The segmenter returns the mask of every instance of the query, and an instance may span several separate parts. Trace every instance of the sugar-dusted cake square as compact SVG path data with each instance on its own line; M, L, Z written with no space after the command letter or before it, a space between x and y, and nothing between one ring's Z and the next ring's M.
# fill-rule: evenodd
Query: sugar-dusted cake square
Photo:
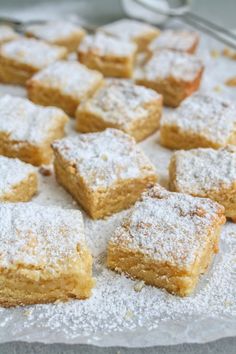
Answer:
M94 35L89 35L84 38L80 45L78 49L78 58L80 62L84 64L91 69L96 69L103 73L104 76L130 78L133 73L133 68L134 62L137 46L133 43L126 41L121 40L121 39L103 34L98 32Z
M113 129L106 129L105 131L96 133L81 134L65 138L54 142L52 146L55 154L54 166L57 180L76 200L86 211L93 219L102 218L130 207L139 198L141 193L149 186L154 184L157 179L156 173L154 168L150 161L136 144L133 138L119 130Z
M137 83L153 89L163 95L164 104L171 107L176 107L187 97L199 88L203 71L203 65L200 59L191 54L174 51L172 50L164 49L162 50L158 50L142 65L135 70L135 79Z
M211 198L225 207L225 216L232 218L235 223L236 221L236 146L228 145L227 147L216 150L211 148L204 148L192 149L187 151L181 150L175 152L172 156L169 167L170 187L172 191L175 191L189 194L194 196Z
M3 44L0 48L0 82L11 84L15 84L24 85L26 82L34 73L47 66L51 63L55 61L67 57L67 52L66 48L46 43L42 41L32 38L25 38L21 37L19 38Z
M34 104L25 98L15 97L9 95L0 96L0 155L4 155L8 157L16 157L24 161L34 165L38 165L50 163L52 156L51 144L54 140L64 136L64 127L68 119L65 113L60 109L52 107L45 108Z
M18 159L5 157L6 156L0 156L0 202L25 202L30 200L37 191L38 180L37 175L35 168L31 165L23 162Z
M188 149L200 147L207 147L218 148L226 146L228 144L236 145L236 106L228 100L222 97L212 94L198 92L191 97L185 100L177 110L164 116L161 122L160 133L160 138L161 144L171 149Z
M18 36L17 32L15 32L13 28L7 25L0 25L0 45L1 45L6 42L10 41L17 38Z
M136 141L142 140L154 132L159 128L160 117L162 112L162 96L157 93L153 90L135 84L128 80L122 79L107 79L104 86L99 89L94 95L94 96L80 105L77 110L76 115L76 127L79 132L92 132L101 131L107 128L116 128L121 130L134 137Z
M142 280L147 284L163 288L172 293L181 296L186 296L192 293L198 282L200 275L205 272L212 260L213 255L218 251L218 241L220 233L221 225L225 223L224 208L210 199L193 197L185 194L169 192L156 185L142 195L141 200L137 202L123 222L115 231L108 244L107 266L112 269Z
M30 100L38 104L46 106L56 106L63 109L69 116L74 116L76 109L81 102L91 96L103 82L103 77L101 73L87 68L83 65L75 61L57 61L33 76L27 83L27 90Z
M94 283L92 276L92 258L85 242L82 214L77 210L64 209L52 206L41 206L31 202L27 203L0 203L1 230L0 235L0 305L6 307L70 300L70 298L77 299L84 299L89 297Z
M145 50L150 42L159 35L160 32L159 29L149 24L140 21L129 19L123 19L107 24L97 29L99 32L103 32L110 35L120 38L127 41L132 41L137 44L139 52Z
M160 35L156 38L149 44L148 49L151 53L155 52L156 50L165 49L170 49L172 50L184 52L192 54L196 51L199 41L199 37L198 33L192 31L186 30L173 30L169 29L167 30L161 31Z
M53 44L60 45L66 47L69 52L77 51L76 50L82 39L85 35L85 31L79 26L70 22L61 20L54 20L43 23L31 25L27 26L26 31L26 36L37 38Z

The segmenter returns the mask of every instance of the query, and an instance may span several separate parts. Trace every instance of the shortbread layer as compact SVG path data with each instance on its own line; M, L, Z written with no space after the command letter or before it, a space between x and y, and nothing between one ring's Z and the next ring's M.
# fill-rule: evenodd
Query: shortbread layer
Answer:
M148 159L136 144L134 140L126 134L121 131L113 129L108 129L99 133L92 133L70 137L57 141L53 143L53 148L55 155L55 171L58 182L68 190L77 201L88 213L94 219L101 218L127 208L135 202L143 191L150 185L154 184L157 178L154 168Z
M120 129L132 136L138 141L142 140L157 130L159 127L160 118L162 110L162 97L153 90L140 86L134 84L130 81L126 80L112 79L108 79L103 87L98 90L93 97L86 101L78 107L76 114L76 127L79 132L94 132L103 130L110 127Z
M164 288L168 291L181 296L189 295L194 289L198 281L200 274L205 272L211 261L213 255L218 249L218 242L220 227L225 221L224 208L210 199L196 198L184 194L168 192L156 184L155 186L142 195L141 201L137 202L127 217L117 229L109 242L107 263L108 267L119 272L124 272L133 277L143 280L148 284Z
M195 94L183 102L179 108L174 112L164 116L161 123L161 143L165 146L172 149L188 149L200 147L207 147L218 148L226 146L228 144L236 145L236 106L231 102L217 95L201 93Z
M73 298L83 299L90 296L93 284L92 273L92 259L85 242L82 216L80 212L76 210L66 210L56 207L40 206L33 203L4 203L0 205L0 216L1 220L0 233L0 304L7 307L19 305L23 305L52 302L59 300L63 301Z

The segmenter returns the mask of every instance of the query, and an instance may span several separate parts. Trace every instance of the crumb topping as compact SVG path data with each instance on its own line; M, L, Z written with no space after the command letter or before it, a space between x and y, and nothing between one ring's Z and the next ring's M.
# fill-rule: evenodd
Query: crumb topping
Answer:
M227 144L227 140L234 131L236 122L236 107L234 104L227 100L214 94L197 93L186 99L174 113L165 115L160 125L171 125L179 127L181 130L198 134L218 144Z
M195 32L188 31L182 30L166 30L161 32L159 36L152 41L149 46L150 51L154 51L158 49L166 49L164 48L180 51L187 51L193 47L198 40L198 34Z
M149 160L135 143L134 139L121 131L114 129L106 129L105 131L96 133L80 134L76 136L66 138L57 141L53 143L53 148L67 162L75 168L77 173L85 180L89 188L93 189L106 188L110 187L121 180L125 180L137 178L142 178L148 175L155 175L155 170Z
M32 38L20 38L6 43L1 46L0 51L0 56L4 57L7 59L12 59L18 62L35 68L40 69L61 58L65 56L67 52L65 48L58 46L46 43L42 41Z
M27 143L38 144L44 142L50 134L50 130L57 125L60 120L66 121L67 120L66 116L62 110L54 107L43 107L34 104L27 99L8 95L5 95L0 98L0 132L7 134L9 139L19 142L16 145L26 141Z
M8 158L4 156L0 156L0 198L5 196L4 195L6 194L13 191L14 190L14 186L20 183L30 175L31 174L36 172L35 168L31 165L23 162L18 159L14 158Z
M61 39L65 39L71 36L75 35L79 35L84 33L84 30L80 27L70 22L64 21L50 21L42 24L32 25L28 26L26 32L33 35L38 38L46 40L50 42L53 42Z
M101 80L102 82L102 74L94 70L89 69L83 65L75 61L65 61L61 60L54 63L50 65L46 68L34 75L32 79L31 79L33 83L38 81L46 86L56 89L61 90L64 94L73 95L75 98L80 100L86 97L88 93L93 87L98 85Z
M26 267L32 266L41 269L51 269L52 272L64 267L66 267L66 261L78 258L77 245L84 243L84 233L82 215L80 211L64 209L58 207L42 206L30 202L28 203L4 203L0 204L0 217L1 221L0 228L0 267L4 268L12 266L24 265Z
M218 191L232 187L236 180L236 148L233 146L227 146L227 147L217 150L209 148L207 149L194 149L186 151L176 151L172 157L175 161L176 171L176 178L175 182L181 192L205 196L211 191Z
M146 23L139 21L127 19L123 19L111 23L101 27L97 30L107 33L107 34L116 36L126 40L135 40L135 39L146 35L150 33L151 34L158 34L159 30L153 26L150 25Z
M101 117L106 121L114 124L118 124L124 128L129 127L134 121L144 119L148 116L149 112L148 108L148 104L153 103L161 106L162 99L161 96L153 90L135 84L128 80L112 79L107 79L105 85L101 89L97 91L95 95L81 106L81 110L87 110Z
M127 41L121 40L121 39L106 35L101 32L99 32L94 35L89 35L84 38L81 43L79 47L79 52L86 53L103 56L109 55L114 56L126 57L134 54L137 48L135 44Z
M112 237L111 242L118 243L132 250L139 251L159 262L165 262L170 265L183 269L190 270L194 263L200 255L205 246L208 241L209 233L215 223L218 224L224 221L219 222L218 218L224 213L224 208L209 199L195 198L191 196L179 193L172 193L165 190L161 187L156 185L143 194L141 201L137 202L129 215L117 229Z
M160 80L171 78L188 82L189 81L193 81L199 74L203 67L201 60L194 56L189 54L166 49L162 50L157 50L153 55L137 72L137 79L142 79L151 81Z

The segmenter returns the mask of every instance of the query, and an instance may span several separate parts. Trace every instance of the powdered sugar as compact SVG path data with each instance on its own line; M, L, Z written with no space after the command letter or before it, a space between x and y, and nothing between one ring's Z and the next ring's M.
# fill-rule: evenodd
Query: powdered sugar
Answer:
M54 42L58 40L61 40L73 37L73 35L82 35L84 31L81 27L77 26L73 23L61 20L62 21L50 21L42 24L34 25L27 26L26 31L26 33L28 33L36 37L50 42Z
M85 66L75 61L57 61L33 76L32 82L37 82L50 88L55 88L53 89L59 90L65 94L71 95L77 99L83 99L93 87L98 85L102 80L102 74L94 70L87 69Z
M17 144L26 143L38 144L43 142L47 139L51 129L58 124L58 121L66 119L63 111L57 108L51 107L44 107L36 105L24 98L9 96L11 95L5 95L0 98L0 132L8 135L9 139L14 141L17 148Z
M166 49L164 50L160 50L155 52L151 58L145 63L143 67L138 68L135 75L137 79L142 79L150 81L161 80L172 78L174 79L188 82L189 81L193 81L199 74L203 67L201 60L194 56L189 54Z
M112 79L108 79L103 87L89 100L85 102L84 107L82 105L81 109L95 114L107 122L120 125L124 128L128 127L135 121L146 118L149 114L149 111L147 105L153 103L157 105L161 105L161 95L158 94L153 90L140 86L136 85L130 81L126 80Z
M178 109L172 114L166 114L161 122L161 125L172 125L178 127L185 132L189 132L197 134L217 144L226 145L231 135L235 132L236 116L236 106L228 100L213 94L200 93L195 94L184 101Z
M92 55L109 56L122 57L126 57L134 54L136 50L136 45L127 41L122 41L121 39L105 35L105 34L98 32L94 36L90 35L86 36L81 43L78 50L82 53L87 53Z
M19 36L18 35L12 28L6 25L0 25L0 43L3 43L10 40L15 39L15 38Z
M18 63L28 65L38 70L61 58L63 58L66 54L66 49L62 47L49 44L39 40L31 38L23 38L23 37L6 43L1 46L0 52L0 56L4 57L4 58L16 61Z
M205 196L208 192L213 191L219 192L225 188L233 188L233 186L236 182L236 150L233 146L231 147L223 148L218 150L210 149L194 149L187 151L179 151L175 152L175 160L176 172L175 182L179 191L186 193L195 194Z
M134 20L126 19L122 19L98 28L98 31L101 31L107 34L115 36L121 38L125 40L134 40L148 34L158 34L159 30L155 27L149 24Z
M152 165L139 147L136 146L134 139L119 130L111 129L106 129L105 131L96 133L80 134L77 136L65 138L57 141L53 143L53 149L59 153L66 162L75 166L77 173L86 181L87 187L93 189L110 187L121 180L125 180L138 178L142 178L146 176L155 174L154 169Z
M2 156L0 156L0 199L6 194L14 190L14 186L20 183L30 175L30 174L35 173L35 168L31 165L23 162L17 159L9 158Z
M198 34L195 32L186 31L182 30L163 30L157 38L152 41L149 46L149 50L154 51L158 49L170 49L180 51L187 51L189 50L197 43L198 39Z
M143 254L148 256L152 259L190 272L193 265L208 243L209 231L214 228L213 224L217 221L218 214L223 213L224 209L215 203L206 199L194 198L184 194L168 192L157 185L143 195L142 200L138 202L123 223L121 227L118 227L111 239L111 242Z
M76 259L78 256L77 245L84 242L84 235L82 215L79 211L73 210L64 210L61 208L41 206L30 202L28 203L6 203L0 204L0 217L1 221L0 228L0 267L9 267L24 264L25 266L42 267L46 270L56 271L63 268L66 264L67 259Z

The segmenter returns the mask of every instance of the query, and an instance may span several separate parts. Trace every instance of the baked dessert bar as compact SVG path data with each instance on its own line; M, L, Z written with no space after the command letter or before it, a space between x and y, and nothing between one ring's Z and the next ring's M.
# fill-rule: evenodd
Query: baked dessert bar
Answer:
M149 160L135 143L134 139L119 130L113 129L106 129L105 131L96 133L81 134L56 141L52 145L55 155L54 165L57 181L68 191L93 219L99 219L130 207L139 197L142 192L150 185L154 184L157 178L154 168Z
M0 156L0 202L25 202L30 200L37 191L37 186L38 182L37 175L35 168L31 165L23 162L17 159Z
M99 28L97 30L105 33L122 39L123 40L132 41L137 44L139 51L144 51L152 40L159 35L160 31L155 27L143 22L129 19L123 19L108 24Z
M83 40L78 49L78 58L80 62L84 64L91 69L95 69L100 71L106 76L117 77L130 78L133 73L133 67L137 46L133 43L126 41L113 37L98 32L97 34L93 35L86 36Z
M137 68L135 75L135 78L137 83L153 89L163 95L164 104L171 107L176 107L187 97L199 88L203 71L203 66L200 60L193 55L166 49L167 50L158 50L153 55L143 66Z
M23 98L15 97L9 95L0 96L0 155L4 155L10 157L16 157L26 162L36 165L46 164L50 162L52 157L51 143L56 139L61 138L64 134L64 127L68 119L68 118L62 110L52 107L45 108L34 104L28 100Z
M59 59L67 57L67 52L66 48L46 43L42 41L36 39L30 38L25 38L21 37L21 38L13 40L9 42L3 44L0 48L0 82L11 84L15 84L24 85L25 83L34 73L47 66L51 63Z
M169 292L181 296L186 296L192 293L198 282L200 275L205 272L211 261L213 256L218 250L218 242L221 225L225 223L224 208L210 199L193 197L185 194L169 192L156 185L142 195L141 200L137 202L127 217L117 229L108 244L108 250L107 263L108 267L119 272L124 272L132 277L143 280L147 284L163 288Z
M192 31L182 30L165 30L160 33L160 35L156 38L149 44L148 48L151 53L155 52L156 50L165 49L170 49L172 50L184 52L192 54L196 51L199 41L199 37L197 33Z
M207 197L218 202L225 207L225 216L232 218L235 223L236 221L236 147L231 145L217 150L210 148L201 149L201 148L185 151L181 150L174 153L171 159L169 167L170 183L171 190L174 191L190 194L194 196Z
M0 45L1 45L6 42L10 41L17 38L18 36L18 35L10 26L4 25L0 25Z
M184 101L181 105L175 112L165 115L161 121L160 136L161 144L171 149L188 149L200 147L207 147L218 148L226 146L228 144L236 144L236 107L229 101L223 98L213 94L207 94L199 92Z
M76 127L79 132L94 132L103 130L109 127L120 129L132 136L138 141L142 140L154 132L159 128L160 117L162 112L162 96L152 90L135 84L128 80L116 79L107 79L105 85L96 92L94 96L80 105L77 110L76 115Z
M83 221L80 211L48 206L41 206L30 202L28 203L0 203L1 230L0 235L0 305L6 307L70 300L70 298L83 299L88 298L91 294L91 289L94 283L92 276L92 259L89 251L85 243Z
M53 44L60 45L66 47L69 52L77 51L76 50L82 39L85 35L85 31L79 26L67 21L51 21L40 24L31 25L26 28L26 35L30 37L34 37L45 41Z
M34 102L45 106L52 105L63 109L69 115L74 116L77 107L82 100L86 99L94 93L98 87L102 84L103 80L102 74L96 71L88 69L83 65L75 61L65 61L58 61L50 65L46 68L34 75L27 83L27 87L28 97Z

